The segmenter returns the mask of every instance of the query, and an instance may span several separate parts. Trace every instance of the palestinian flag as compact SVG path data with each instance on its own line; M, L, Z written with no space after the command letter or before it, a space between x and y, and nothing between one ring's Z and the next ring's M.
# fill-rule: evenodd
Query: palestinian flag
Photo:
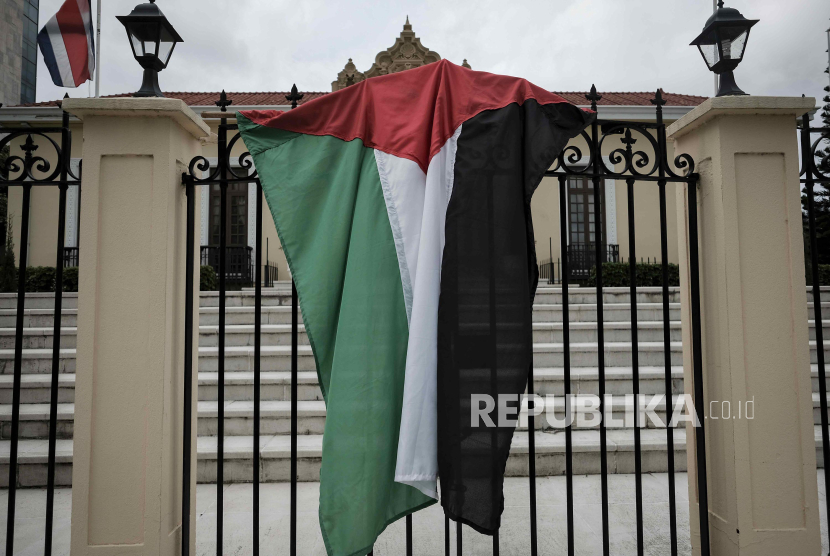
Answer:
M435 501L440 477L441 502L448 516L488 535L497 531L503 507L502 484L513 428L471 428L472 394L519 394L524 392L532 359L531 308L538 278L530 206L532 194L564 146L590 122L593 115L524 80L469 70L444 60L405 72L373 78L285 112L257 111L239 113L239 129L253 158L293 276L327 408L320 482L320 523L328 554L340 556L367 554L386 525Z

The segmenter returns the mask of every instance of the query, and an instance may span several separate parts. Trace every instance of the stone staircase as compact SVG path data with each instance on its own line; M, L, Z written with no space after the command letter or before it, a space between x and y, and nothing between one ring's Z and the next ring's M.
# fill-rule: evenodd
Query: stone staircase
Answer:
M263 290L261 381L261 481L288 481L290 474L290 410L291 300L289 283L279 283L276 288ZM26 299L18 477L19 486L42 486L46 484L53 312L52 294L28 294ZM228 292L226 318L225 410L225 482L252 481L254 291ZM199 483L216 481L218 415L218 293L205 291L200 297L197 443ZM542 285L537 292L533 315L535 393L562 397L564 392L563 363L562 289ZM326 410L317 381L313 358L304 330L300 324L298 407L298 473L300 481L318 481ZM57 485L71 485L77 310L77 295L64 294L57 427ZM571 385L573 394L598 394L596 292L589 288L570 288ZM621 397L632 392L630 305L628 288L607 288L604 293L606 393ZM662 296L660 288L640 288L637 293L640 387L642 394L665 393ZM16 305L15 294L0 294L0 486L6 486L8 475ZM565 474L565 432L548 426L542 417L535 419L536 471L538 476ZM600 473L599 430L576 426L573 431L574 474ZM608 468L611 473L634 472L634 434L632 429L607 429ZM667 430L648 427L641 431L643 473L667 471ZM670 353L673 395L683 394L679 291L672 289L670 300ZM520 428L515 435L506 472L509 477L528 475L528 429ZM814 321L809 321L817 456L820 466L820 418ZM675 470L685 470L685 428L674 429ZM830 317L830 288L823 288L823 312ZM830 338L830 319L823 323L825 338ZM812 296L808 290L806 298L812 320ZM824 343L826 356L830 361L830 341Z

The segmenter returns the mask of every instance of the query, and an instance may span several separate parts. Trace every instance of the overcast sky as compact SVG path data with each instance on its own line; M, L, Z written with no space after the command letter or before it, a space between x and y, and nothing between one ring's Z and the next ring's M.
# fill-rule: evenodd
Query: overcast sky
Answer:
M157 4L185 40L174 53L169 67L159 75L162 91L286 91L295 82L301 91L330 91L330 84L351 56L360 71L368 70L378 52L391 46L399 34L407 14L422 44L459 65L465 57L474 69L523 77L552 91L586 91L595 82L599 91L651 91L660 87L669 92L712 96L713 80L696 48L689 46L712 12L712 0L420 0L416 2L359 0L158 0ZM745 59L734 75L739 86L752 95L821 95L827 83L827 30L830 25L829 0L731 0L726 6L738 8L746 18L762 20L751 32ZM105 0L102 30L102 94L132 92L140 87L141 70L132 57L124 28L114 17L130 13L137 0ZM66 90L54 86L40 56L37 95L39 101L61 98ZM63 0L40 0L40 27L56 12ZM87 85L68 93L74 97L88 95Z

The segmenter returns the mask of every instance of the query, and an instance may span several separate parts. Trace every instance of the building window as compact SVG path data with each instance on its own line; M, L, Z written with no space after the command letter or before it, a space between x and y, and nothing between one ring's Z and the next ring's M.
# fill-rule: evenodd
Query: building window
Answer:
M36 99L37 51L38 17L38 0L24 0L23 34L22 43L21 95L20 104L34 103Z
M578 244L583 245L587 244L592 245L596 242L595 209L593 182L587 177L569 178L568 183L569 202L568 213L569 244L574 245ZM605 187L600 186L601 215L601 241L605 244L606 231Z
M243 183L228 184L227 199L226 246L247 246L248 240L248 184ZM215 246L220 244L221 222L221 193L219 184L212 184L210 191L210 202L209 245Z

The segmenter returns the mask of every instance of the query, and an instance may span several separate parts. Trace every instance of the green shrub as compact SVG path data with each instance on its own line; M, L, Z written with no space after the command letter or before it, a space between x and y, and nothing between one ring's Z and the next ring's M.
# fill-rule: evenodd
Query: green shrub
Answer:
M818 264L819 276L819 284L822 286L830 285L830 264ZM812 269L808 261L806 268L806 282L808 286L812 284Z
M208 265L203 265L200 269L200 291L216 291L218 288L218 277L213 267Z
M603 287L630 287L630 268L629 263L603 263ZM662 264L637 263L636 268L636 280L637 286L647 287L652 286L662 286ZM679 286L679 265L669 263L668 271L669 286ZM596 269L592 268L588 279L584 282L584 286L596 286Z
M27 267L26 272L26 282L25 286L26 292L32 293L43 292L54 292L55 287L56 273L54 267ZM0 291L7 293L12 293L17 292L17 282L18 270L15 266L11 268L0 266ZM78 292L78 268L63 268L63 284L62 291L67 292Z
M78 278L78 267L70 267L68 268L64 268L63 273L63 292L77 292L79 283Z

